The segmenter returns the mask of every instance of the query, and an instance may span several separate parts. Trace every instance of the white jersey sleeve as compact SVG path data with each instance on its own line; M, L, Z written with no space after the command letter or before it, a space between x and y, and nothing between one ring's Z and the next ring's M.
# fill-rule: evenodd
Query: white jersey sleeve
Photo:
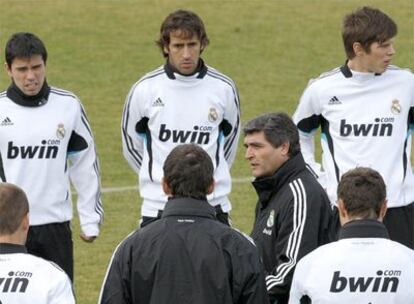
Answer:
M77 206L80 222L82 232L87 236L97 236L99 233L99 226L103 217L103 210L100 195L100 171L92 132L85 112L80 102L79 104L79 111L76 118L75 127L72 132L68 147L69 175L71 181L75 188L78 195Z
M323 187L325 188L325 176L320 163L315 160L315 134L321 123L321 109L319 101L311 85L313 80L310 80L309 84L302 95L298 106L293 116L293 120L298 127L301 150L305 161L310 167Z
M52 282L49 294L49 299L48 304L70 304L75 303L74 295L71 282L70 281L68 277L65 274L61 274L55 278Z
M230 168L236 156L238 142L240 134L241 125L240 118L240 105L238 93L235 84L230 80L232 90L229 94L227 106L224 113L224 121L228 122L231 126L231 130L229 134L225 134L224 147L224 155L229 167Z
M139 80L131 89L126 99L124 108L123 113L121 126L122 132L122 140L123 154L128 163L138 175L142 164L144 145L144 137L136 131L136 122L141 120L143 116L142 111L142 107L140 107L140 94L144 94L144 92L140 93L138 92L140 87L138 86Z

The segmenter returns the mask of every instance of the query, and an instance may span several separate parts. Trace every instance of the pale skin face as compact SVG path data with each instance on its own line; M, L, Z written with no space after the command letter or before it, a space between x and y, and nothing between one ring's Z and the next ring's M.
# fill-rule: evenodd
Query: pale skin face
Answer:
M289 143L285 143L277 148L273 147L266 139L263 131L259 131L261 132L256 132L246 135L244 139L244 145L246 149L245 158L249 161L251 169L252 175L257 178L260 177L267 177L273 175L289 158L288 151L289 153Z
M394 43L392 39L388 39L382 43L375 42L371 44L369 54L364 50L360 43L356 42L353 46L354 51L356 56L350 60L349 59L348 65L350 69L360 72L376 73L380 74L384 72L391 62L392 59L396 52L394 47Z
M170 35L170 40L169 44L164 47L164 52L168 54L168 61L180 74L187 75L193 74L198 65L200 57L201 52L205 46L202 46L199 38L195 34L191 37L184 37L180 31L173 31Z
M29 58L22 58L16 57L12 62L10 68L5 62L5 67L8 74L13 80L16 85L25 95L29 96L33 96L39 93L45 81L46 75L46 67L41 55L34 55Z

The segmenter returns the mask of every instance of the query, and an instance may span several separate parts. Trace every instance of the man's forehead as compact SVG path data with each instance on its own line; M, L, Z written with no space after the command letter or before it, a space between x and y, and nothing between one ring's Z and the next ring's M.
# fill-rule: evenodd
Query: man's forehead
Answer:
M15 57L12 62L12 65L16 65L14 66L21 65L36 65L44 63L43 59L41 55L36 54L29 57Z
M183 40L196 40L200 41L199 37L198 36L195 32L187 30L179 29L175 30L170 33L170 38L173 38Z

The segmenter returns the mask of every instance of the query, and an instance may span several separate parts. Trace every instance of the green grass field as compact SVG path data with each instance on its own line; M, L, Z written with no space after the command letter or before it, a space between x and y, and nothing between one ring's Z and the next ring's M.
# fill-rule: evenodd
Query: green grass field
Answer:
M182 1L82 0L30 1L0 0L0 45L2 50L10 34L19 31L29 31L38 34L46 44L49 53L48 68L48 82L52 85L73 91L80 97L87 111L96 139L102 172L102 184L104 188L136 185L137 179L123 159L121 146L120 123L124 99L132 84L145 73L162 64L163 59L154 42L158 37L159 27L164 17L171 11L178 8L187 8L196 11L204 20L211 43L203 55L206 62L233 78L238 85L242 107L242 120L245 121L263 112L282 111L292 114L300 96L309 79L342 64L345 60L340 34L340 28L343 15L356 7L367 4L381 8L392 16L399 25L399 33L396 40L397 55L393 64L414 69L414 0L372 1L319 0L313 1L302 0L202 1ZM136 227L139 218L140 200L136 191L109 192L102 195L106 216L99 239L93 244L84 243L78 239L79 230L77 218L73 223L75 247L75 286L78 302L82 304L96 303L101 285L111 254L117 243ZM246 232L250 232L255 201L255 194L249 183L235 183L231 197L234 208L232 216L234 226ZM241 144L232 172L233 177L249 177L248 165L243 159L244 150ZM0 90L7 88L9 80L5 72L0 74Z

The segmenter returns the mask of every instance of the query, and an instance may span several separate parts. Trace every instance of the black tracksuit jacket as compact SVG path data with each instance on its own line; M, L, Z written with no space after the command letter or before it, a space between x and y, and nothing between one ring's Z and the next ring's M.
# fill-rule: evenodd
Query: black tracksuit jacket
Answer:
M301 153L291 158L278 169L273 176L264 178L257 178L253 183L259 198L256 208L256 217L252 233L252 237L257 245L262 256L266 272L266 283L271 303L278 299L278 304L287 302L292 279L295 266L299 259L317 247L333 240L334 230L332 211L329 200L325 192L311 172L307 169Z
M168 201L161 219L154 222L143 228L136 231L124 240L115 251L103 284L99 302L107 304L136 304L141 303L150 304L188 304L221 304L242 303L257 304L268 303L265 282L264 268L261 262L257 248L247 237L216 220L214 208L209 205L207 201L184 198L173 198Z

